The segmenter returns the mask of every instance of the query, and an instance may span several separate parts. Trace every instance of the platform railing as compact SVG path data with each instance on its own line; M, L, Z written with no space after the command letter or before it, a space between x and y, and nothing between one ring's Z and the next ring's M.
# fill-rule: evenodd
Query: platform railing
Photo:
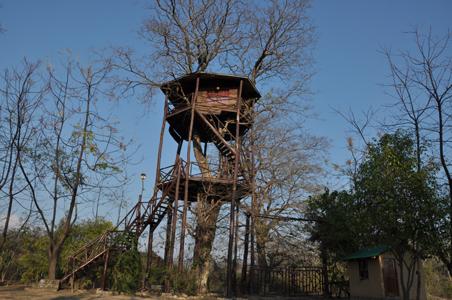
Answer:
M184 96L180 95L177 100L173 99L174 100L168 100L168 115L170 115L183 111L187 110L191 108L191 100L193 96L193 92ZM225 97L220 99L211 99L207 102L203 102L203 110L207 110L210 103L213 109L219 106L224 105L224 110L227 111L235 112L236 110L237 97ZM241 113L246 119L249 111L249 102L242 99L240 101ZM234 104L226 104L223 102L227 101L234 100ZM214 114L214 111L211 112Z
M208 163L209 169L209 175L207 176L204 168L197 162L190 162L189 173L190 177L204 178L225 179L232 179L233 177L232 170L227 170L224 165L213 163ZM160 169L160 175L159 182L164 183L172 181L176 178L176 173L174 169L177 165L175 164ZM180 159L181 169L182 167L181 177L185 179L185 172L187 163L184 159ZM238 180L239 182L245 180L245 177L239 172Z

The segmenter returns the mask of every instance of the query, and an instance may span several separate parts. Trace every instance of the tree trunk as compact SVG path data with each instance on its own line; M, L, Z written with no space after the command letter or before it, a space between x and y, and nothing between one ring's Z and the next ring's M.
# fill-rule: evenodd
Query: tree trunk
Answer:
M221 206L219 203L209 203L204 199L200 198L198 202L197 215L198 213L198 220L195 233L195 244L193 260L193 266L197 275L197 279L198 293L203 294L208 292L208 281L211 265L211 253L216 231L216 225Z
M53 280L55 280L58 266L59 252L59 250L54 248L55 247L51 247L49 250L48 257L49 262L48 260L49 265L48 270L48 279Z
M397 257L396 255L398 265L399 267L399 275L400 285L402 289L401 294L401 299L405 300L409 300L409 295L405 282L404 267L403 262L403 258Z
M266 254L266 243L268 239L268 234L269 232L267 227L265 223L261 222L261 220L256 220L255 229L256 248L257 256L257 260L259 268L265 268L268 266Z
M198 194L197 211L197 225L195 231L195 244L193 258L193 267L196 273L198 293L203 294L208 293L208 281L211 265L211 253L216 231L216 225L221 206L221 203L211 202L210 204L205 193ZM203 152L201 145L200 137L198 135L194 135L193 140L193 147L194 153L203 177L208 178L212 177L209 167L207 158Z
M421 267L421 263L419 258L417 258L416 263L416 300L420 300L421 296L420 294L421 292L421 275L420 271Z
M331 297L330 292L329 286L328 267L328 253L326 247L325 247L322 242L320 247L321 253L322 268L323 286L323 296L326 297Z
M9 227L10 219L12 211L12 207L14 202L14 186L16 174L18 163L19 150L17 149L15 160L13 168L9 186L8 194L9 202L8 200L7 214L6 212L4 227L3 225L2 239L0 243L0 251L2 250L4 245L6 242Z

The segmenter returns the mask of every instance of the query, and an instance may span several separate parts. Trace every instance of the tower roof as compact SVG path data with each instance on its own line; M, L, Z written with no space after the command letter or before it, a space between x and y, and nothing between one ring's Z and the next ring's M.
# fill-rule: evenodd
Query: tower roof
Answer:
M210 87L214 88L217 86L238 87L240 80L243 80L242 94L242 98L246 100L251 99L257 99L261 97L259 92L251 81L247 77L243 76L230 75L226 74L208 73L201 72L199 73L192 73L167 82L162 84L161 87L162 92L167 95L169 94L173 87L178 86L182 87L185 93L194 92L196 80L198 78L200 79L201 89L205 89Z

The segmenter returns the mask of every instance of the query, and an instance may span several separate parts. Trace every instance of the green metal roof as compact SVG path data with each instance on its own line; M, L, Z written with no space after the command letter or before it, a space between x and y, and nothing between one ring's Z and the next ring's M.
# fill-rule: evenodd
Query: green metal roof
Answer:
M382 246L378 246L370 248L363 249L351 254L347 256L342 259L344 261L374 257L378 256L381 254L388 251L390 248L387 246L380 245Z

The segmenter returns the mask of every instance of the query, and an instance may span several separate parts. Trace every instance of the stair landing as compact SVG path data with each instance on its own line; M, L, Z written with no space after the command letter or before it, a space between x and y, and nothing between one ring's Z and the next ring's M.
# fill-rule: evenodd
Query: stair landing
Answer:
M190 176L188 180L188 193L189 195L188 202L198 202L198 194L203 193L207 194L209 199L213 200L229 202L231 198L233 186L233 178L218 178L214 177L208 178L204 176ZM239 200L249 195L250 191L249 187L243 182L239 181L237 184L236 200ZM185 182L185 177L180 177L179 200L184 200ZM173 182L175 186L175 178L161 183L156 186L161 190L166 190ZM170 197L175 197L175 188L170 193Z

